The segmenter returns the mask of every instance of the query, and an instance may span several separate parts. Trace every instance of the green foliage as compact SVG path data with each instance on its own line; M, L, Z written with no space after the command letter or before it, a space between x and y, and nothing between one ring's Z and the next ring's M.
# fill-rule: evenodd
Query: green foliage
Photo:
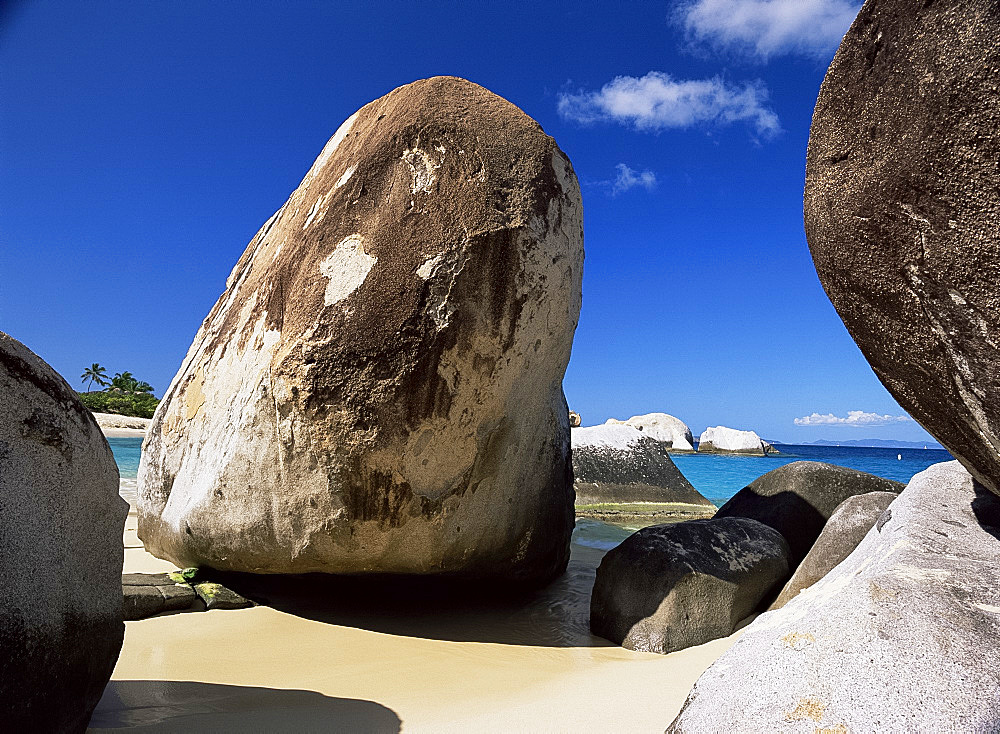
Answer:
M167 576L176 583L192 583L198 574L199 569L194 567L190 567L179 571L171 572Z
M151 418L159 401L153 395L146 393L118 393L107 391L97 392L77 393L85 406L92 412L98 412L109 413L132 417Z
M128 371L116 374L108 382L105 368L96 363L86 369L82 376L84 383L90 381L106 388L100 392L77 393L83 403L91 412L102 412L132 417L151 418L159 401L153 394L153 387L147 382L138 380Z

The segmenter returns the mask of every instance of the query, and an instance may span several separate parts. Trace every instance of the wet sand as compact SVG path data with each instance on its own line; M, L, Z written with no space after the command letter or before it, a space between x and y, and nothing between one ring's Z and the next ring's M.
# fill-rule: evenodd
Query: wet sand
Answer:
M374 587L370 583L304 578L244 584L243 591L272 605L243 610L181 613L126 623L125 643L112 680L92 720L90 731L241 731L478 732L505 731L662 732L676 714L694 681L735 639L737 635L666 656L624 650L588 633L589 593L602 550L575 545L568 573L546 589L514 599L485 600L477 594L439 593L434 585ZM156 572L173 569L173 565L147 554L135 536L136 518L130 513L125 532L125 572Z

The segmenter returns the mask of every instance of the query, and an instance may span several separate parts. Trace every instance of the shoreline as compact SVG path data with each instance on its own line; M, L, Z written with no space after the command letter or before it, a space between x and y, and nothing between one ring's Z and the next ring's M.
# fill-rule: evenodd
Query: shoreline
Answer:
M95 412L93 415L99 427L106 438L146 437L152 419L125 416L114 414Z
M575 509L576 517L596 520L614 525L638 528L654 525L681 522L689 520L712 518L719 508L713 506L679 502L665 503L635 502L637 503L605 503L576 505Z
M125 641L115 671L91 722L89 732L117 729L149 730L226 730L243 729L437 732L575 730L602 732L662 732L680 709L694 681L741 633L668 655L629 651L592 635L588 629L590 589L604 551L574 544L568 572L547 587L526 597L487 605L472 599L360 598L348 595L303 607L277 600L252 609L168 614L126 623ZM146 552L136 534L137 517L132 507L124 529L125 573L171 571L175 566Z

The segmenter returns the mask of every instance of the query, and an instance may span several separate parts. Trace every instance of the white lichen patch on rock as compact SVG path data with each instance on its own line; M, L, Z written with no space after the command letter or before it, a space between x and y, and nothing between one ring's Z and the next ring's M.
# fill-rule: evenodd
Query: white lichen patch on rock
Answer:
M340 242L334 250L320 265L320 270L323 276L329 279L324 295L324 303L328 306L341 302L362 285L375 264L377 259L365 253L361 235L351 235Z
M411 183L410 190L411 194L424 193L429 193L436 179L435 171L440 167L441 163L435 163L429 154L417 146L403 151L401 158L408 166L411 174Z
M352 166L348 167L343 174L338 180L334 187L335 188L339 188L343 186L352 176L356 168L353 164Z
M430 279L437 267L442 261L444 257L444 253L440 253L425 260L417 270L417 274L421 279L426 280Z
M307 175L307 181L315 177L317 171L321 170L327 163L351 129L357 117L357 112L346 119L326 144Z

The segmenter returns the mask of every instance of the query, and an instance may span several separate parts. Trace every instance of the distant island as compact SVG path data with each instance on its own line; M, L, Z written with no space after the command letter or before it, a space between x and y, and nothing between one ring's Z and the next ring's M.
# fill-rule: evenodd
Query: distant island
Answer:
M945 449L940 443L932 441L924 442L905 441L881 439L857 439L841 441L819 440L811 442L805 442L800 445L831 446L871 447L886 448Z

